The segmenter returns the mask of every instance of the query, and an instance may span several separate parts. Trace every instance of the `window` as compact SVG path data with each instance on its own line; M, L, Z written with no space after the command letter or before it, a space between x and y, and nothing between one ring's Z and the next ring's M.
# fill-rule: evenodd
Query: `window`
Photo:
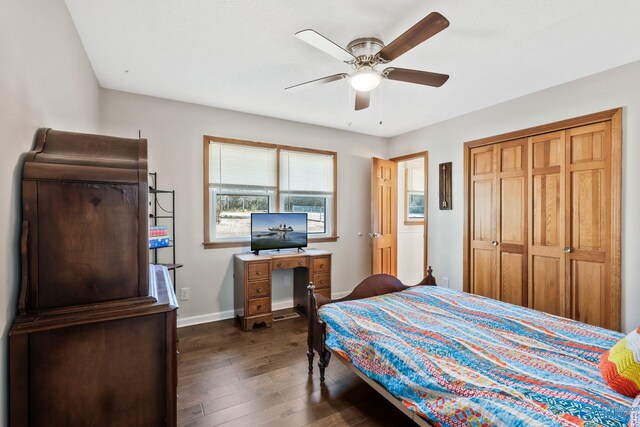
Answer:
M424 205L425 199L424 183L425 179L424 172L424 163L423 159L415 159L407 162L405 172L405 224L422 224L425 216Z
M335 240L336 195L335 182L336 153L332 152L204 136L205 172L205 247L248 245L250 238L250 218L252 212L282 212L307 213L309 238Z
M280 153L280 192L282 204L281 212L307 213L309 234L331 234L330 224L327 220L327 212L331 212L331 202L333 198L333 163L334 155L329 155L286 150L282 149Z

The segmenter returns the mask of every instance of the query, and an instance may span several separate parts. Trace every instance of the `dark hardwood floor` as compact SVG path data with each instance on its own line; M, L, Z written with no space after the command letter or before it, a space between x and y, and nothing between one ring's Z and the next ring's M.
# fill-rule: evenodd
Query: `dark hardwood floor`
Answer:
M332 360L326 372L325 384L321 386L315 359L313 377L307 374L306 339L306 317L274 322L272 328L258 328L252 332L242 332L234 319L178 329L180 355L178 359L178 422L179 426L323 426L416 426L406 416L362 381L339 361Z

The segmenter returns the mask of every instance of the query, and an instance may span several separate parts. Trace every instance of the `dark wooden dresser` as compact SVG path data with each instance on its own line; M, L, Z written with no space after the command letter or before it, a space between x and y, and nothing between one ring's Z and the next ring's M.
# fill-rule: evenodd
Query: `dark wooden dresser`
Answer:
M149 266L148 223L147 145L145 139L126 139L40 129L35 148L25 159L23 182L23 218L21 244L21 280L17 315L9 334L9 426L176 426L176 300L170 278L165 267Z

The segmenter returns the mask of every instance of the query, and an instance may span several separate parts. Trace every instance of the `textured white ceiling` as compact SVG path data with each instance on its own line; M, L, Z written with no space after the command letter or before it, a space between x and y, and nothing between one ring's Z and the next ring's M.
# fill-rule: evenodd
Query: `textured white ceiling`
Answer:
M488 106L640 59L640 0L432 0L109 0L65 0L99 81L102 87L383 136L392 136ZM355 113L347 80L293 93L284 93L284 87L332 74L350 71L350 67L295 38L293 33L306 28L314 29L344 47L353 39L368 36L377 37L388 43L431 11L438 11L451 21L450 27L390 64L396 66L451 74L450 79L441 89L385 80L380 91L373 92L371 108Z

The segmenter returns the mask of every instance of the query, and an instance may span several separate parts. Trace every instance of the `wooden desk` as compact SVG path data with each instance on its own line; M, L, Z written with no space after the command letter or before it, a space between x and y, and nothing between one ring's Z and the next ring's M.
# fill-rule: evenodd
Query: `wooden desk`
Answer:
M285 253L281 254L267 253L256 255L248 253L234 255L234 314L239 317L244 331L252 330L255 324L263 323L268 327L272 326L273 319L272 315L271 298L272 292L271 271L279 269L294 269L294 307L307 313L308 296L307 287L311 280L314 284L316 293L331 298L331 253L326 251L310 249L302 253Z

